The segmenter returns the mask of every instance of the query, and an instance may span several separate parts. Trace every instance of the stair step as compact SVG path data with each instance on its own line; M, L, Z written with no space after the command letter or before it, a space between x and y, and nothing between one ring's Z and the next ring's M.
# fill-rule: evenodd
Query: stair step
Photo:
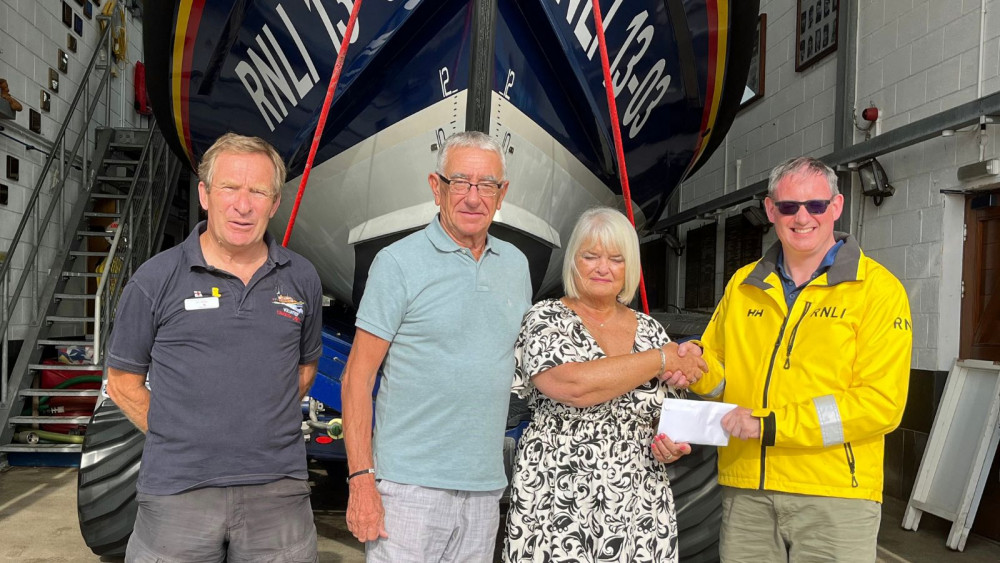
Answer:
M130 183L133 181L133 177L129 176L119 176L97 175L95 180L106 182L123 182Z
M102 371L104 366L91 364L63 364L28 364L28 370L48 370L71 371Z
M9 418L8 423L13 424L59 424L88 425L91 416L14 416Z
M109 255L109 252L103 251L83 251L71 250L69 254L72 256L84 256L101 257L105 257Z
M109 145L111 147L121 149L143 149L145 144L131 143L111 142Z
M100 395L100 389L24 389L18 394L23 397L96 397Z
M94 272L82 272L64 271L60 273L64 277L92 278L100 278L102 274Z
M14 453L82 453L82 444L65 444L57 443L35 444L27 444L11 443L11 444L0 446L0 452Z
M125 159L107 158L103 159L102 163L106 165L137 165L140 161L133 159Z
M50 322L93 322L93 317L59 316L46 316L46 320Z
M97 192L92 192L90 195L91 198L110 199L126 200L128 196L124 194L116 194Z
M38 339L35 344L41 345L62 346L93 346L93 339L87 340L69 340L47 339Z
M53 296L57 299L95 299L97 295L89 294L81 294L61 293L57 293Z
M122 214L118 213L98 212L88 211L84 213L84 217L95 218L120 218Z
M76 234L78 236L85 236L100 237L109 236L109 233L102 231L77 231Z

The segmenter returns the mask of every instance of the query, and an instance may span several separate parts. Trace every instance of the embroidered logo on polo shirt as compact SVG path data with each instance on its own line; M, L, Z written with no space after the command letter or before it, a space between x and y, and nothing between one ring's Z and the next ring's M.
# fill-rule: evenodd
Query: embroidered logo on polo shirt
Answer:
M277 310L277 315L292 319L297 322L301 322L304 309L305 302L291 296L282 294L280 290L276 290L276 296L271 303L281 308Z

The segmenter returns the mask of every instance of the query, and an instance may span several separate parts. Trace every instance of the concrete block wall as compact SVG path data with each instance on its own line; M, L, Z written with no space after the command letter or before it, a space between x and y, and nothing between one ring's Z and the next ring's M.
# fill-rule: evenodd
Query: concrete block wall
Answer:
M853 230L866 252L891 270L902 281L909 294L914 323L913 369L936 371L949 370L958 350L962 232L965 196L941 194L941 190L967 189L976 183L962 183L956 177L957 167L1000 155L997 126L987 126L985 138L975 126L878 157L897 193L878 208L855 187ZM1000 0L986 0L985 38L980 46L981 0L863 0L858 3L857 44L837 46L849 50L857 96L847 104L860 110L870 105L878 107L881 116L873 133L880 134L1000 90ZM702 170L680 187L680 210L690 208L767 177L771 168L788 158L801 155L821 157L833 151L837 57L834 53L800 73L794 71L795 0L761 0L761 12L768 15L764 97L740 112L724 143ZM730 208L719 217L716 289L719 297L726 281L721 279L724 218L739 211ZM703 220L680 227L682 240L687 229L703 225ZM853 143L864 141L865 133L855 130ZM765 247L775 240L772 232L764 236Z
M836 80L836 55L832 54L799 73L795 72L795 52L796 0L761 0L760 12L767 15L765 54L765 92L763 97L740 110L724 142L699 172L680 186L680 210L690 208L767 178L772 168L786 159L801 155L822 155L833 151L834 131L834 104ZM726 282L722 269L725 218L739 212L741 206L724 212L718 216L716 286L716 293L720 298ZM701 226L706 222L701 221L679 226L682 241L687 230ZM763 242L765 248L775 240L772 231L765 234ZM678 303L684 303L683 283L679 283Z
M93 17L88 19L77 1L65 2L84 22L81 36L62 23L63 2L56 0L0 0L0 77L6 80L11 93L25 108L11 120L0 120L4 136L0 136L0 182L8 186L8 204L0 207L0 250L7 252L33 192L37 187L44 210L48 203L53 180L37 185L46 158L62 124L66 119L73 98L85 82L89 82L90 92L94 92L98 84L98 76L85 74L86 67L98 46L99 25L97 18L101 7L93 5ZM134 62L142 59L142 22L126 12L127 62L118 64L116 76L111 78L109 97L100 99L85 142L93 149L93 129L99 126L144 127L149 123L132 108ZM53 215L54 231L41 240L38 265L41 271L47 270L60 240L64 225L58 221L72 209L83 175L77 167L68 171L68 183L61 206ZM15 314L10 338L21 339L31 316L31 287L26 287ZM66 149L71 150L82 129L82 112L79 108L67 127ZM19 159L19 178L15 181L6 177L6 154ZM26 252L22 249L12 258L13 280L24 269ZM41 129L39 134L29 131L29 108L41 112ZM58 93L49 88L49 68L56 69L59 77ZM59 49L68 55L67 73L58 71ZM42 111L40 107L42 89L50 94L50 111ZM68 46L68 35L76 38L77 50L73 53ZM44 283L44 274L38 278Z
M865 199L859 230L862 247L901 278L908 292L914 323L914 349L912 365L915 369L948 371L957 355L960 318L961 257L965 196L944 194L940 191L971 188L976 182L959 182L957 167L1000 155L992 125L984 138L975 126L878 157L897 192L879 208ZM859 18L857 101L859 108L872 104L880 109L880 134L1000 90L1000 1L874 0L860 3ZM981 22L985 36L980 46ZM983 3L988 13L982 22ZM979 71L980 55L983 63L981 79ZM859 132L854 140L864 140Z

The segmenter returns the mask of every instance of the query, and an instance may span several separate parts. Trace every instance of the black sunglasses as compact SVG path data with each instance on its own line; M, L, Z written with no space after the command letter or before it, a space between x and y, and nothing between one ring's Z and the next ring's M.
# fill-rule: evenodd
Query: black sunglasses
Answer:
M787 201L774 201L774 205L780 214L789 216L797 214L800 206L805 206L807 212L813 215L817 215L825 213L829 205L834 200L828 199L829 200Z

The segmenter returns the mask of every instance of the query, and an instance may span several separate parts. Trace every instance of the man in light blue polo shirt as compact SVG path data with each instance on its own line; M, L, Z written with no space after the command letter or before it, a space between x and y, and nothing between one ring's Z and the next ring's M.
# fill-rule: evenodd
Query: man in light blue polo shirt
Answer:
M381 250L373 261L357 317L357 335L343 375L343 398L350 495L347 516L349 530L366 545L367 561L491 561L499 519L499 500L506 483L502 459L502 444L514 365L513 348L523 314L530 308L531 288L527 259L517 248L486 233L507 191L504 154L496 140L480 132L463 132L450 137L439 153L437 171L427 178L440 212L427 227ZM386 363L375 406L376 428L373 441L371 425L371 395L377 371L384 358Z

